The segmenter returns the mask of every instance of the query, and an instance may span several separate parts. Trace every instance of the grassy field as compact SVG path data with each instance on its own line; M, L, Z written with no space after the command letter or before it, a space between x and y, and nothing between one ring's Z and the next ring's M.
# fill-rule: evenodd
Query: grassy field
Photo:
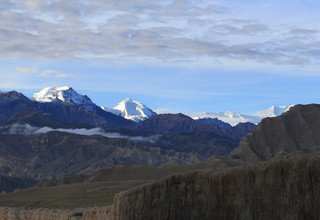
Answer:
M159 167L139 166L117 167L101 170L93 174L86 176L73 176L60 180L56 180L58 185L49 187L45 186L15 191L17 192L0 194L0 206L13 207L51 208L64 208L87 207L96 205L105 206L111 205L115 194L143 184L166 176L175 173L182 172L188 170L186 166L180 165L169 165L171 166ZM68 182L70 184L61 184L64 182Z
M21 207L44 208L66 208L85 207L97 205L106 206L111 205L113 200L114 195L118 192L126 190L133 187L141 185L149 181L137 180L132 180L130 181L102 182L81 183L64 185L49 187L33 188L5 194L1 194L0 199L0 206L13 207Z

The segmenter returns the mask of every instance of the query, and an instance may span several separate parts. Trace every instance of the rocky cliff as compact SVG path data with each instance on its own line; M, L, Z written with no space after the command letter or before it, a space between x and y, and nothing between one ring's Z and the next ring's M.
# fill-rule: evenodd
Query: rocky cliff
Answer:
M307 153L319 151L320 141L320 105L314 104L309 105L297 105L291 108L289 111L278 117L264 119L251 133L241 140L239 147L235 149L232 155L235 158L240 158L244 160L252 162L257 161L264 161L269 160L277 156L294 152Z
M134 219L253 219L320 219L320 209L318 208L320 204L320 156L316 156L312 158L294 159L281 160L255 165L235 168L221 173L198 172L185 175L178 175L119 194L115 197L114 211L113 215L115 220Z

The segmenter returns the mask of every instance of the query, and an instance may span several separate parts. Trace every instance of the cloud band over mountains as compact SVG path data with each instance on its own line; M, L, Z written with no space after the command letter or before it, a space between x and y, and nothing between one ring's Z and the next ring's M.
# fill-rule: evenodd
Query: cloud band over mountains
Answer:
M100 128L85 129L85 128L70 129L60 128L55 129L48 127L38 127L32 126L28 124L14 124L9 127L1 128L5 133L23 135L33 135L42 134L55 131L58 132L72 133L73 134L88 136L97 135L103 136L109 138L123 139L127 139L131 141L147 142L154 143L159 137L159 135L145 136L133 136L123 135L119 133L109 133Z

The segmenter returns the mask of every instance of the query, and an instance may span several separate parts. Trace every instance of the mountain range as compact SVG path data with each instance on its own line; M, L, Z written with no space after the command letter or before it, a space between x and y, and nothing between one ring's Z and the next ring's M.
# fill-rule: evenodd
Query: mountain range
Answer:
M151 110L143 105L130 99L126 99L114 108L124 113L119 115L104 110L92 102L89 97L79 94L70 87L48 87L35 94L31 99L16 91L0 93L0 175L21 178L30 178L37 181L43 178L48 178L89 173L100 169L114 166L143 165L159 166L169 164L190 164L206 160L213 156L227 156L239 143L241 138L253 130L255 125L251 123L244 123L233 127L228 124L218 120L195 120L188 116L181 114L156 114ZM140 120L140 115L145 120Z
M288 106L272 106L266 109L262 110L256 112L251 114L247 114L231 112L207 112L199 114L194 114L191 116L195 119L214 118L215 118L234 126L240 123L250 122L256 124L257 124L263 119L269 117L274 117L279 116L283 113L288 111L290 108L294 106L295 105L290 105Z
M287 106L272 106L266 109L258 111L252 114L247 114L231 112L208 112L197 114L193 114L190 116L194 119L204 119L208 118L213 119L217 119L233 126L235 126L240 123L250 122L254 124L258 124L263 118L270 117L276 117L289 110L293 105ZM33 99L38 102L55 102L60 101L68 103L72 103L84 106L90 108L95 105L92 101L88 96L79 94L72 88L68 86L61 86L59 87L55 86L45 88L38 92L33 95ZM113 108L105 107L101 107L103 110L136 122L140 122L156 114L155 112L145 105L137 101L133 100L128 97L120 102Z
M24 219L26 215L40 216L29 207L49 207L56 208L75 207L110 206L100 210L65 212L62 218L59 211L51 213L61 219L79 218L88 219L109 219L278 219L282 216L288 216L288 219L307 219L311 216L318 216L319 184L320 104L296 105L292 107L274 107L250 115L264 120L257 125L249 122L229 124L215 117L193 118L183 114L157 114L139 102L127 99L117 106L118 113L107 111L95 104L89 97L80 95L69 87L53 87L36 93L31 100L17 91L0 93L0 191L8 192L37 185L37 187L12 193L1 193L0 198L1 206L28 207L28 211L17 209L0 208L0 217L17 216L16 219ZM43 219L48 219L48 212L42 210ZM263 213L256 210L270 210Z
M240 140L254 129L255 125L249 122L239 123L233 126L216 118L200 118L196 120L184 114L157 114L145 105L131 99L126 99L120 102L111 112L102 108L94 103L88 96L79 94L69 86L61 87L48 87L34 94L31 99L16 91L0 93L0 162L0 175L35 180L57 176L73 175L89 173L99 169L120 165L145 165L160 166L166 164L189 164L204 161L213 156L228 156L239 144ZM287 109L278 110L274 108L272 114L268 111L263 115L274 116Z
M24 166L14 170L18 172L28 173L31 167L35 172L50 175L57 171L62 177L48 179L43 182L44 186L0 195L0 206L20 207L16 209L8 208L0 208L0 212L5 220L9 215L21 220L30 215L39 216L41 212L45 220L52 211L43 208L90 207L95 206L99 209L90 208L63 211L55 210L53 219L71 219L78 215L80 219L219 219L281 219L284 215L291 219L314 219L320 214L318 210L320 178L319 124L320 105L297 105L280 116L265 119L249 133L229 155L222 157L214 157L200 163L184 165L170 164L163 166L128 166L103 168L104 158L110 159L109 154L119 162L128 163L134 158L139 158L139 154L133 154L130 159L118 158L107 147L122 148L120 142L114 139L105 140L100 136L76 136L73 140L72 135L56 132L34 136L32 140L25 139L20 146L11 150L30 159ZM182 114L154 115L140 124L139 130L146 132L158 128L162 135L175 135L194 134L200 122ZM30 176L17 178L0 177L11 186L23 187L30 184ZM84 167L100 168L87 174ZM34 160L43 166L30 166ZM203 123L211 127L210 120L204 119ZM10 148L6 149L2 143L2 152L10 152ZM28 154L24 149L35 149L32 154ZM123 154L127 154L134 148L133 144ZM149 160L147 154L141 154L145 161ZM224 132L222 128L230 125L222 124L220 135ZM61 156L62 164L55 160ZM9 140L20 139L6 136ZM66 175L68 171L77 175ZM8 157L7 164L14 157ZM15 164L20 164L19 160L14 160ZM29 207L41 208L37 210ZM160 120L159 116L166 120ZM4 140L4 135L0 140Z
M0 93L0 130L2 151L0 169L0 174L26 178L39 178L43 176L72 175L79 173L91 172L98 169L119 165L136 165L140 164L155 165L161 165L169 163L192 163L206 160L213 156L227 156L237 147L241 139L253 130L255 125L249 122L237 124L233 126L216 118L200 118L196 120L184 114L157 114L144 105L131 99L125 99L114 108L112 113L95 104L88 96L79 94L70 87L48 87L34 94L32 100L20 93L15 91ZM260 115L274 116L287 109L283 108L279 111L273 107L271 114L269 110ZM76 167L63 172L63 168L68 163L72 163ZM73 155L79 155L80 161L68 161ZM42 158L44 153L46 160L42 159L38 162L38 157ZM18 173L23 167L24 173ZM66 147L65 143L73 143ZM101 146L95 150L96 145ZM23 159L27 156L30 160ZM16 163L11 163L13 158Z

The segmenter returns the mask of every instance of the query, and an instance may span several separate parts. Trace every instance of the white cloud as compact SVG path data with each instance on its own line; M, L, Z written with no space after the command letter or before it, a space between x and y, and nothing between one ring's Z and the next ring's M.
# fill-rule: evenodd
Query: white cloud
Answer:
M159 135L143 136L131 136L125 135L118 133L108 133L103 130L104 129L98 128L87 129L83 128L71 129L59 128L55 129L48 127L38 127L32 126L28 124L14 124L8 127L1 127L2 130L8 130L7 134L8 133L11 134L28 135L26 136L33 135L42 134L54 131L57 132L62 132L69 133L86 136L98 135L103 136L109 138L123 139L127 139L131 141L148 142L153 143L157 140L158 140L160 136Z
M39 76L46 77L61 78L65 78L69 76L71 74L61 72L59 71L54 70L50 69L43 71L41 75Z
M1 6L0 35L0 56L13 57L30 57L56 59L99 59L107 61L121 61L126 62L152 58L161 62L182 63L199 62L208 60L212 63L220 63L243 60L254 63L264 63L276 65L293 65L319 64L319 47L314 46L320 35L319 30L316 26L309 28L298 26L292 27L280 18L277 24L260 21L254 11L250 13L240 13L230 4L224 3L218 4L208 0L196 1L181 0L165 1L150 1L144 0L122 1L104 1L100 0L88 1L30 1L8 1ZM43 76L52 76L58 78L67 77L64 73L51 71L43 73Z
M34 67L17 67L16 70L17 73L28 74L36 73L38 72L38 68Z

